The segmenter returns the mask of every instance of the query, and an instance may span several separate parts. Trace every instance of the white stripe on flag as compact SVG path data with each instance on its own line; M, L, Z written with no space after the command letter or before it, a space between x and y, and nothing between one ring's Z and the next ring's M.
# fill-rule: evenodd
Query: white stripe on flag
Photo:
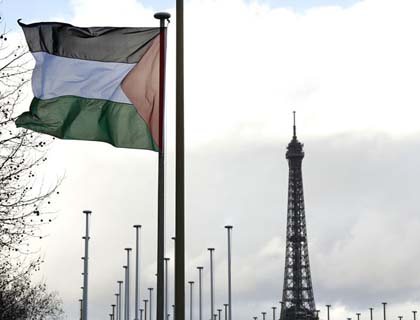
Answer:
M108 62L102 62L86 60L67 58L53 55L43 52L37 52L32 54L37 62L33 71L32 80L32 85L34 96L40 99L48 99L68 95L88 98L110 100L115 102L126 103L131 103L121 89L120 84L129 71L136 65L134 64Z

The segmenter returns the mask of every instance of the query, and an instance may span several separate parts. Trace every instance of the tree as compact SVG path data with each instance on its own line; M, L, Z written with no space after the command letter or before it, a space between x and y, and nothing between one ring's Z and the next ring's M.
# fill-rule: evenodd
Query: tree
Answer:
M29 131L16 128L14 122L19 104L26 98L24 88L28 85L30 74L30 59L25 48L21 46L11 49L7 45L7 33L0 33L0 319L45 319L57 317L62 313L61 306L56 294L47 292L44 284L32 284L31 279L32 273L38 270L42 260L36 259L28 262L29 240L33 238L42 238L40 227L52 221L46 208L50 201L50 197L57 192L58 182L48 187L42 184L36 174L37 169L46 162L46 146L50 143L45 137Z
M26 51L20 46L7 54L5 44L7 37L3 33L0 37L0 54L6 52L0 59L0 224L0 255L8 255L7 251L17 251L21 249L24 242L30 237L36 236L36 232L41 224L45 222L41 215L40 208L55 190L56 186L46 191L39 191L41 186L36 181L35 170L46 159L44 150L47 143L43 137L28 131L15 128L14 122L16 114L16 108L24 98L23 90L27 83L30 70L27 66L29 59L25 59Z
M12 268L5 273L0 273L0 319L5 320L20 320L29 319L33 320L54 319L59 319L63 312L61 302L56 293L49 293L44 283L33 284L30 279L31 274L30 270L35 270L39 262L36 261L31 263L26 272L20 272L16 275L16 269ZM15 275L11 281L8 276L10 273Z

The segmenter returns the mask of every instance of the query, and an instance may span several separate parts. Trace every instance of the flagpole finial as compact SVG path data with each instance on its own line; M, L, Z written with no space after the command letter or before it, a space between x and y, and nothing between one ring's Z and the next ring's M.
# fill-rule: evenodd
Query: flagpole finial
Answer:
M169 18L171 17L170 13L164 12L158 12L154 14L154 18L155 18L162 21L165 20L167 20L169 23Z

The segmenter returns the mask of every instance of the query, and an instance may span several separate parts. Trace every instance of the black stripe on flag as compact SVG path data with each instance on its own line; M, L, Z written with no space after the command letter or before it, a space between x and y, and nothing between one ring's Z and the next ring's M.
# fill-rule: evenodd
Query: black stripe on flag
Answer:
M30 52L46 52L58 56L70 58L108 62L137 63L146 51L154 38L159 35L160 29L156 28L106 27L90 27L86 28L76 27L69 24L54 22L44 22L29 24L25 24L18 21L24 32L29 48Z

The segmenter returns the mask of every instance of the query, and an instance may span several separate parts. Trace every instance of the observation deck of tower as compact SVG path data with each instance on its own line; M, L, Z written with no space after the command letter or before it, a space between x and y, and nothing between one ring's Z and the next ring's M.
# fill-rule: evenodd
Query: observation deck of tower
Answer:
M288 199L287 226L286 244L284 278L281 316L280 320L313 320L317 319L317 315L312 285L309 258L305 213L304 198L302 176L302 161L304 157L303 144L298 141L296 134L295 112L293 112L293 138L287 147L286 158L288 160L289 168Z

